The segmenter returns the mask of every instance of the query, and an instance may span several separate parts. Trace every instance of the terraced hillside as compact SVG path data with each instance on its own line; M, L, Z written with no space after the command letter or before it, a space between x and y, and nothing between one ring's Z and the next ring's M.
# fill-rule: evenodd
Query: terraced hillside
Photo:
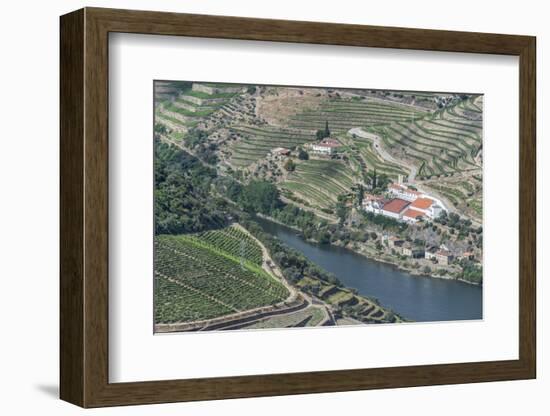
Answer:
M354 173L348 165L341 161L333 160L317 160L311 159L297 164L296 168L281 185L282 189L290 193L314 207L328 209L332 208L336 202L339 195L349 193L353 184L356 180Z
M155 124L159 124L165 127L170 135L177 140L181 140L189 129L196 127L201 123L205 123L217 113L227 112L234 105L232 99L237 97L243 87L230 84L169 83L155 83L155 89L161 91L157 94L158 98L155 113Z
M433 176L453 174L457 172L465 172L479 170L481 166L478 156L482 146L482 121L480 112L474 112L468 109L481 104L480 96L474 100L470 99L421 119L395 122L385 126L372 126L367 129L382 138L385 148L396 158L405 160L418 167L418 179L428 179Z
M274 147L293 148L315 140L315 133L328 123L332 135L343 139L350 129L360 128L381 138L381 146L391 157L390 161L383 157L372 141L356 136L352 141L344 140L352 169L357 172L375 169L390 176L395 180L399 174L408 175L414 165L416 178L420 180L478 170L481 165L483 96L469 96L461 100L447 96L446 100L453 100L442 109L435 111L409 103L402 103L373 96L356 96L342 95L337 98L333 95L307 96L308 102L317 99L317 105L308 105L305 111L290 114L286 119L277 118L278 125L270 125L257 116L254 93L249 93L247 87L227 84L205 84L193 83L191 88L182 89L182 84L178 84L178 90L162 84L161 92L170 91L172 98L161 103L156 109L156 122L166 127L172 139L182 140L189 129L198 127L207 132L209 140L217 143L222 162L236 169L247 168L266 157ZM270 100L276 102L277 92L286 88L271 88ZM281 94L281 100L288 98L285 94ZM419 93L412 102L420 98ZM293 96L294 101L300 99Z
M313 110L305 111L292 117L289 121L290 126L303 129L315 130L323 128L327 120L330 125L333 133L344 133L353 127L386 125L395 122L421 118L429 114L420 108L374 99L331 99L322 103L318 110Z
M179 95L183 91L187 90L191 88L191 83L184 81L155 81L154 86L155 105L165 101L170 100Z
M155 323L187 322L204 320L241 312L282 302L289 296L289 292L282 283L261 268L261 249L246 233L232 227L227 229L206 232L199 234L174 236L160 235L155 237Z
M231 126L230 130L237 134L240 139L235 142L231 148L231 164L238 167L242 167L247 166L263 158L273 149L277 147L282 147L291 148L314 140L314 132L305 130L267 126L252 126L236 124Z
M255 242L253 238L241 231L235 227L229 227L219 230L213 230L200 233L195 236L188 237L196 240L198 244L202 244L206 243L219 250L227 253L236 258L243 259L259 266L262 266L262 251L259 245Z
M375 150L373 140L353 134L351 138L346 136L341 136L340 141L345 145L344 149L351 165L360 177L362 173L376 169L376 171L387 175L396 181L399 175L407 176L408 173L405 167L394 162L384 159L379 152Z
M480 224L482 220L482 185L481 174L476 175L459 175L447 178L434 179L423 182L423 188L432 190L444 198L460 213L474 219Z

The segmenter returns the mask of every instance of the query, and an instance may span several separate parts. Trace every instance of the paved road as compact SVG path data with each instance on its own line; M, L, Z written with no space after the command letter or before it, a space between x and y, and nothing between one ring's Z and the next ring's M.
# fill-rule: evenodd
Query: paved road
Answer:
M348 133L350 135L355 135L367 139L372 140L374 144L374 148L383 159L389 162L402 166L410 171L408 178L408 183L413 183L417 173L417 169L416 166L406 163L400 160L396 159L386 151L383 147L381 143L381 138L373 133L367 132L358 127L349 130Z

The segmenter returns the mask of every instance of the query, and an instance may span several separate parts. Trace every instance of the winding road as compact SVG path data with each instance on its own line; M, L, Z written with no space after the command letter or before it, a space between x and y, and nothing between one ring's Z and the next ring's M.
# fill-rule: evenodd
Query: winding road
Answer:
M355 135L362 138L366 139L371 140L374 144L373 148L377 151L381 158L387 161L404 167L410 172L408 178L408 183L413 183L415 179L417 172L417 167L404 162L400 160L396 159L386 151L383 147L381 143L381 138L374 134L363 130L359 127L349 129L348 135Z
M247 235L261 248L262 254L262 268L269 274L277 278L286 288L289 292L289 297L284 301L290 303L295 301L298 296L297 290L291 285L287 281L282 272L273 260L264 244L260 241L245 228L237 223L231 225L236 228L242 232Z

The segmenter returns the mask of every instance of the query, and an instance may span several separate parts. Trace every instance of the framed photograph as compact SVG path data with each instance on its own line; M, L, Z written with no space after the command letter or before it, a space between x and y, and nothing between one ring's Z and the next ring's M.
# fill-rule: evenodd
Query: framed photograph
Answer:
M61 399L85 407L92 407L523 379L536 377L535 288L536 217L535 140L535 37L91 8L84 8L61 17L61 305Z

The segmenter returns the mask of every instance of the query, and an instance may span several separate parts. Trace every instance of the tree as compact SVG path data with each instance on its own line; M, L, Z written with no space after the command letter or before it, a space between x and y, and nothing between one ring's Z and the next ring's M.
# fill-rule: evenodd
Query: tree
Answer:
M377 176L376 167L375 169L367 173L367 180L371 190L374 191L377 187Z
M330 132L328 120L326 120L325 129L324 131L325 137L330 137Z
M155 133L164 134L168 133L167 132L167 129L165 125L158 123L156 123L154 127L154 129Z
M329 232L328 231L324 231L320 233L319 234L317 237L319 243L322 244L326 244L330 243L330 238L331 236Z
M244 209L250 212L260 212L269 215L275 210L282 207L283 205L279 198L279 192L276 186L268 182L255 180L250 182L249 184L243 187L241 195L239 199Z
M379 174L377 180L377 188L381 190L386 190L387 186L389 185L391 181L388 175L383 173L381 174Z
M174 146L167 145L155 139L155 161L154 165L155 179L155 234L178 234L202 231L206 229L224 226L226 222L226 202L210 195L211 186L217 175L215 170L204 166L197 158Z
M300 148L299 147L298 154L298 158L301 160L307 160L309 159L309 155L304 149Z
M345 200L339 198L336 204L336 215L338 216L340 225L343 225L349 213L349 209L346 205Z
M206 141L208 135L205 131L196 128L189 130L186 135L185 138L186 143L192 148L194 148L203 143Z
M290 172L294 171L296 166L293 160L291 159L289 159L285 162L284 167L285 169Z
M317 130L316 135L317 140L321 140L325 138L330 137L330 132L328 120L327 120L325 124L325 126L324 130Z
M360 206L363 200L364 196L364 188L362 184L354 184L352 188L354 192L354 201L356 206Z

